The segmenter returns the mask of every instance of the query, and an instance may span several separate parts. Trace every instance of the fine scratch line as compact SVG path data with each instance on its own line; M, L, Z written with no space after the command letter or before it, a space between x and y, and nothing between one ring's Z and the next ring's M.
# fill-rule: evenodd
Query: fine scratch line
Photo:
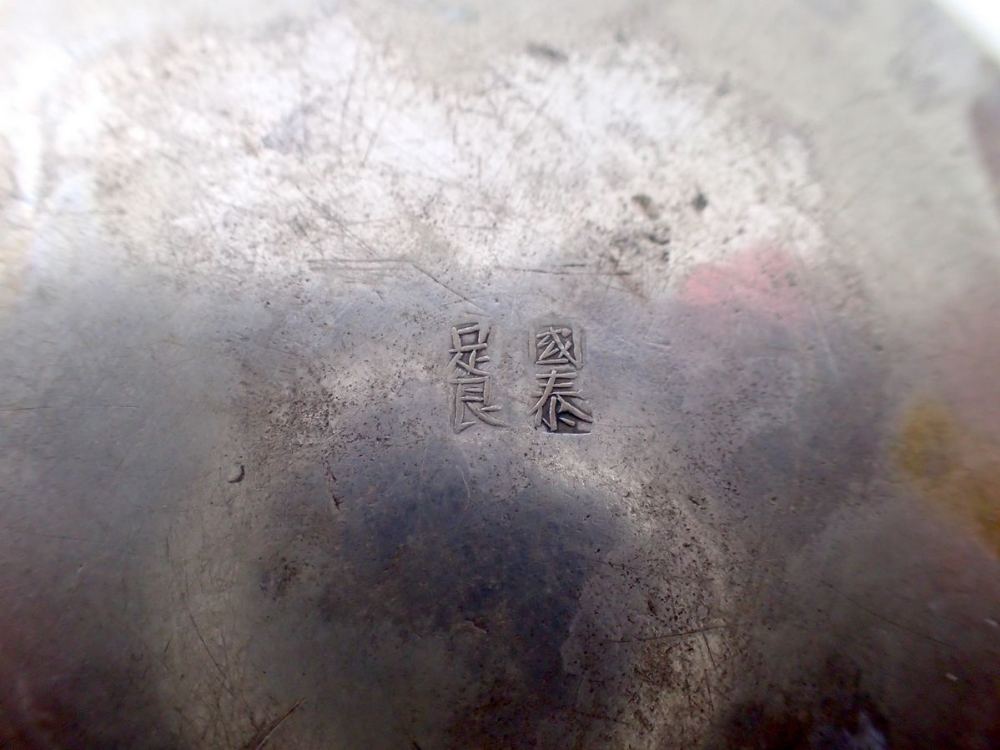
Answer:
M462 294L443 282L432 274L413 261L405 260L412 267L419 272L423 274L442 287L453 294L476 308L482 312L483 308L466 296Z
M392 106L395 97L400 85L401 78L396 83L391 93L374 132L369 142L362 160L360 164L361 168L365 166L368 158L373 147L380 134L385 121Z
M291 715L296 710L305 702L305 697L298 699L290 708L264 728L264 733L260 736L259 740L252 740L246 747L250 750L260 750L268 741L275 732Z
M856 600L826 581L821 581L821 583L829 588L835 593L853 605L882 621L914 636L948 648L956 648L951 644L934 637L928 634L918 631L886 616Z
M655 636L628 638L624 639L609 639L605 642L614 643L630 643L649 642L688 637L702 634L708 632L734 627L729 624L721 624L723 625L708 626L685 631L674 632Z

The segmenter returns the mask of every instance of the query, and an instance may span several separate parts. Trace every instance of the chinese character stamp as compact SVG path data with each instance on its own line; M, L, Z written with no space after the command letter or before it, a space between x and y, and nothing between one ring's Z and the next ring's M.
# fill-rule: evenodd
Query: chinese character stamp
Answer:
M531 340L531 352L535 365L545 370L535 375L538 390L535 402L528 415L533 416L536 429L543 425L548 432L580 434L589 432L593 421L591 414L586 410L581 392L576 388L576 379L583 364L583 347L579 332L566 325L549 325L538 330Z
M453 327L450 368L453 368L453 376L448 383L454 387L454 406L453 425L456 432L460 432L473 425L478 421L493 426L502 426L502 422L493 415L501 407L492 403L492 385L490 375L482 366L490 361L487 351L492 328L475 322Z

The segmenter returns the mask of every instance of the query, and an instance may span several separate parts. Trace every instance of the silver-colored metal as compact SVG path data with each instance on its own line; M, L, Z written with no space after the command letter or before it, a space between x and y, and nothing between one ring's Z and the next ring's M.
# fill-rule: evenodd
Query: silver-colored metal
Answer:
M945 15L916 0L676 0L672 3L376 0L339 3L98 3L72 11L60 2L10 5L0 26L0 748L372 748L567 748L978 748L1000 746L1000 388L999 384L1000 76Z

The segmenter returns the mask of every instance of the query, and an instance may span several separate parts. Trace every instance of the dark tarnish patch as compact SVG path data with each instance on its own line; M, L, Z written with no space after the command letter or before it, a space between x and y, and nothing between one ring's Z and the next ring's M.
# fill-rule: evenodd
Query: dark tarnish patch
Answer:
M766 700L754 700L735 705L723 726L720 736L707 744L706 748L733 750L889 750L890 729L880 710L871 697L858 689L857 682L859 668L832 657L817 673L805 679L794 694L777 693Z
M186 396L200 391L178 360L197 348L165 345L170 328L151 325L184 305L183 299L134 277L109 273L103 267L82 272L71 282L56 285L47 306L4 331L6 344L34 352L31 358L9 360L4 370L11 380L19 380L21 361L33 388L29 405L60 405L0 415L3 451L15 450L26 471L4 475L0 504L0 748L23 750L181 749L188 746L174 729L175 706L162 701L162 687L174 678L163 660L170 644L150 638L151 626L175 612L180 604L165 587L147 596L154 570L163 569L161 520L176 508L177 487L197 473L205 444L204 424L180 408ZM108 351L148 350L148 357L112 357ZM38 466L45 466L44 482L30 478ZM168 325L186 326L181 315ZM98 346L89 333L100 332Z
M892 663L865 664L873 676L861 685L851 681L852 668L822 666L842 636L819 609L832 606L822 598L830 593L818 583L823 569L810 561L813 548L821 558L831 554L821 535L843 514L870 512L876 502L867 490L876 475L882 430L884 373L861 316L846 315L837 302L844 294L825 277L808 270L792 250L759 242L735 252L727 263L697 267L684 278L674 316L684 324L665 324L678 366L669 381L681 394L683 451L709 499L698 507L716 508L716 524L748 551L747 576L732 591L739 618L740 665L732 700L718 715L724 730L704 747L761 749L879 748L866 723L881 731L879 701ZM873 640L868 633L854 632L858 640Z
M637 194L632 196L632 202L641 209L641 210L650 220L658 220L662 213L661 209L649 195L643 194Z
M422 745L497 748L535 747L540 736L560 736L581 722L573 708L580 677L565 671L562 650L579 607L583 586L622 533L601 500L538 475L527 476L513 496L501 478L504 459L469 462L447 438L414 449L372 445L370 449L296 470L297 476L282 481L273 496L275 517L267 524L274 554L258 561L263 612L271 612L285 632L312 634L299 640L289 672L329 673L328 688L310 699L324 706L350 745L382 747L378 727L387 726ZM350 717L338 690L381 695ZM329 478L334 476L340 507L331 506ZM424 672L418 666L434 656Z
M568 61L568 56L560 50L550 45L542 43L533 43L526 44L526 52L533 57L545 60L554 63L560 64Z
M975 139L985 168L991 179L998 210L1000 210L1000 83L982 94L973 102L970 112L970 118Z
M89 613L96 618L105 617L104 643L83 643L76 622L55 630L49 628L63 616L48 609L48 604L35 603L30 609L22 607L16 626L0 619L0 631L5 635L0 656L0 746L6 750L94 750L125 747L162 750L186 747L162 724L153 695L158 666L144 645L121 636L126 627L105 613ZM88 605L82 602L62 602L62 606L82 621Z
M882 371L861 322L832 309L836 292L803 268L790 251L764 244L746 248L725 264L698 266L684 280L671 337L673 351L685 353L672 380L673 390L683 394L681 426L694 464L711 467L704 477L707 486L718 486L724 512L739 520L739 532L765 558L807 540L851 497L873 477L880 437Z

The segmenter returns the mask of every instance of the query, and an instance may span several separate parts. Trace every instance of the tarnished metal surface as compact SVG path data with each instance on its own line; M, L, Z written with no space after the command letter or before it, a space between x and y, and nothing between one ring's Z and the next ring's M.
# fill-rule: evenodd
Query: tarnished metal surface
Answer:
M97 9L69 20L58 6L5 9L0 229L0 740L10 748L985 748L1000 744L1000 399L997 392L998 76L976 50L932 7L905 2L738 1L638 5L379 3L273 8L222 5L212 12Z

